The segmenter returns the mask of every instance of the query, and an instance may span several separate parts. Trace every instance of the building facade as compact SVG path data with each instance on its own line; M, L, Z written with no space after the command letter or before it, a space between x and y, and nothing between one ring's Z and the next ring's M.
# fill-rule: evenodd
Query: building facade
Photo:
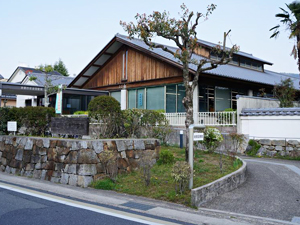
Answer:
M95 57L70 84L69 87L109 91L111 96L117 99L121 104L121 109L132 108L162 110L168 113L180 113L185 111L182 101L185 96L185 89L183 84L182 67L179 61L171 54L166 52L161 49L150 49L141 39L130 39L123 35L117 34ZM233 59L229 64L219 66L215 69L207 71L200 75L198 86L194 93L194 112L218 112L223 111L228 108L236 109L236 95L242 95L257 96L261 95L272 96L272 91L275 84L279 83L284 79L291 78L294 82L295 88L299 89L299 78L273 72L265 69L265 65L273 65L269 62L258 58L250 54L242 52L238 52L233 55ZM216 58L220 57L211 50L216 46L215 44L199 40L199 49L196 49L193 57L196 61L205 58ZM196 69L196 65L190 64L190 75L192 77ZM169 49L176 52L176 48L168 46Z

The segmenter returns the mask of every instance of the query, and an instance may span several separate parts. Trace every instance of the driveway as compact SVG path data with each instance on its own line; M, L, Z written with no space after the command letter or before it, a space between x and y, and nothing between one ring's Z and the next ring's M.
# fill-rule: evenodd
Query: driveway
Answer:
M201 206L205 208L214 209L256 216L265 217L282 220L291 221L296 223L300 222L300 162L287 160L266 159L242 157L247 163L247 174L248 176L246 182L238 188L228 193L223 194L212 201Z

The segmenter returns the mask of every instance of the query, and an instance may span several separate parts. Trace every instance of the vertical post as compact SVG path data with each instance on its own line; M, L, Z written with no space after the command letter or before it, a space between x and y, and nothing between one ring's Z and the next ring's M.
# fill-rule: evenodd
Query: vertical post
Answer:
M124 89L121 90L121 110L125 110L127 107L127 90L125 89L127 87L124 87Z
M193 164L194 156L193 152L194 134L194 128L205 128L205 125L197 125L191 124L189 127L189 156L188 154L189 163L191 171L191 175L189 183L189 189L192 189L193 187Z
M0 106L1 108L2 97L1 99L2 93L2 85L0 81Z
M198 114L199 112L199 86L197 85L194 90L193 93L193 114L194 124L199 124Z
M183 146L183 130L180 130L180 147L182 150Z
M189 189L192 189L193 187L193 141L194 129L194 125L190 125L189 128L189 163L191 171L191 175L189 183Z

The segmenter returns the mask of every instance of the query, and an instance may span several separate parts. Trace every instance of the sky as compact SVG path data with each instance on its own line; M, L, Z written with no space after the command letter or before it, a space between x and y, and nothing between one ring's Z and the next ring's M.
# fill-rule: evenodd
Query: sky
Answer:
M71 76L78 75L84 68L109 41L113 38L116 33L126 34L120 24L120 20L127 22L135 21L134 16L138 13L144 13L149 14L154 11L168 11L174 18L179 17L180 6L183 1L174 0L147 1L135 0L104 0L16 0L12 1L0 0L0 74L7 78L11 76L17 66L26 66L33 67L43 64L53 64L60 58L65 64ZM273 63L273 66L265 66L266 69L278 72L298 73L296 60L289 56L295 41L288 38L289 34L284 28L277 39L270 39L271 33L269 29L278 24L279 20L274 15L280 12L279 7L285 7L285 3L291 3L280 0L253 0L249 1L233 0L202 0L198 1L192 0L187 0L183 2L192 12L206 12L207 5L213 3L218 6L208 20L201 21L197 29L198 38L215 43L223 40L223 33L231 29L227 43L229 47L233 44L240 46L240 50L252 54L257 57ZM155 37L154 41L166 44L174 45L170 42Z

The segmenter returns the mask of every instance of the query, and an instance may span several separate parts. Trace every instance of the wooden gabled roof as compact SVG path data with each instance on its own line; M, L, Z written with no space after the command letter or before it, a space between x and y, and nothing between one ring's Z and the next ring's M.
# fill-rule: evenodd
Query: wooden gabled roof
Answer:
M135 49L141 51L150 56L160 59L160 60L179 68L182 68L182 66L178 59L171 54L159 48L155 48L151 49L141 40L136 38L130 39L124 35L116 34L113 38L94 58L79 74L70 84L69 87L82 88L105 64L124 44ZM270 85L274 85L281 82L282 79L291 78L281 73L276 73L268 70L262 71L257 71L233 65L227 64L225 65L221 65L216 68L212 70L206 71L205 73L212 76L216 76L229 78L251 82L262 84ZM190 72L193 73L197 70L197 65L190 63L189 66ZM299 78L292 77L296 89L299 89ZM198 61L205 58L199 55L193 54L192 58ZM241 52L239 55L243 55L249 58L254 57L250 54ZM259 60L265 64L272 64L268 62L255 57L255 60ZM170 50L176 52L178 48L167 46ZM210 46L207 42L201 41L203 46Z

